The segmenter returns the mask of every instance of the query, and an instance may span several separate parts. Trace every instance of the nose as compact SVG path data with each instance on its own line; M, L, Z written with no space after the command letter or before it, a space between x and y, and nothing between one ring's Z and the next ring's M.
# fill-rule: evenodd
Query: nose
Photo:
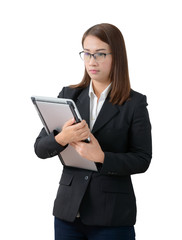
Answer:
M97 65L97 63L94 57L95 56L91 56L91 58L89 60L89 65Z

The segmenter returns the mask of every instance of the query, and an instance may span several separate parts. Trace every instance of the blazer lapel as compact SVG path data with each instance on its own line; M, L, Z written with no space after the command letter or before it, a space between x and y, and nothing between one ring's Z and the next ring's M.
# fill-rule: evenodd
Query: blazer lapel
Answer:
M89 88L88 86L87 88L83 89L83 90L79 96L78 97L76 103L77 107L82 118L83 119L86 121L89 126L90 126L90 99L88 94Z
M113 105L113 104L109 102L109 94L104 103L96 120L92 130L92 133L94 133L104 126L107 122L111 120L119 111L119 107L118 109L117 105ZM88 94L89 88L90 87L88 87L84 89L78 97L76 103L78 109L83 120L84 119L87 123L89 127L90 125L90 99Z
M108 96L103 105L97 118L92 130L92 133L94 133L104 126L107 122L111 120L119 111L118 107L116 106L118 105L113 105L113 104L109 102L109 96Z

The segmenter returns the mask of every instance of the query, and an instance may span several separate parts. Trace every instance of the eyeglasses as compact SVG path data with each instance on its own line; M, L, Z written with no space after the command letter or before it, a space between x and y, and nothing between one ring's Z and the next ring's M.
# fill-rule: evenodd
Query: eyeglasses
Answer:
M107 55L109 55L112 53L100 53L102 52L92 54L87 52L82 51L82 52L79 53L80 56L83 61L87 62L91 61L90 60L92 56L96 62L104 62L105 59Z

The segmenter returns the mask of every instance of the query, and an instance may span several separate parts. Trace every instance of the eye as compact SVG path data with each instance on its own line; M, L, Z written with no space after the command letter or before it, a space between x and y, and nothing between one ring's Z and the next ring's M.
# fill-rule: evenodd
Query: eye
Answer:
M87 52L84 52L84 56L89 57L91 56L91 54Z
M105 57L107 55L104 53L97 53L97 56L100 57Z

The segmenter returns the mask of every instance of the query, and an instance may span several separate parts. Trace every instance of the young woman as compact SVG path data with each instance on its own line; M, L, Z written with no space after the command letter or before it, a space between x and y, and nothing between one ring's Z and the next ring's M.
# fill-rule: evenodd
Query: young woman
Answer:
M134 91L130 87L126 50L123 37L119 29L110 24L98 24L87 30L83 36L82 41L83 50L80 55L84 62L85 66L85 72L82 82L76 85L63 88L58 97L65 98L70 98L74 100L84 121L74 125L74 119L70 119L64 126L60 133L54 132L47 136L45 129L42 130L35 142L35 151L38 157L43 158L53 157L66 148L68 144L71 144L81 156L96 163L98 172L64 166L56 199L55 200L53 213L55 217L55 240L73 240L77 239L82 240L135 240L135 235L134 226L136 219L136 203L135 196L130 176L133 174L142 173L148 169L152 157L151 136L151 126L147 109L146 96ZM86 143L82 141L90 136L90 143Z

